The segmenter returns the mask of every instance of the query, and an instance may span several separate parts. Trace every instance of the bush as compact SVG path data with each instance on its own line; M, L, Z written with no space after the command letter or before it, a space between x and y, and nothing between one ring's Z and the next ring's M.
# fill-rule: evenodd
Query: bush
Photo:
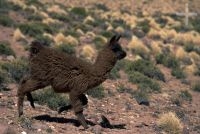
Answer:
M120 78L119 69L118 71L117 67L115 67L111 70L110 75L110 77L108 78L115 80L119 78Z
M140 59L141 60L134 61L129 67L128 69L127 67L128 70L137 71L149 77L149 78L153 78L159 80L165 81L164 75L155 65L154 66L152 62L146 60Z
M178 79L184 79L186 76L183 71L183 70L178 67L177 68L173 68L171 74L177 78Z
M177 59L173 56L172 56L165 54L160 54L156 56L156 60L157 64L162 64L167 67L172 68L177 68L181 65L180 64Z
M184 90L180 92L179 97L184 100L189 101L191 102L192 100L192 95L186 90Z
M10 27L14 25L14 21L7 15L4 15L0 14L0 25L8 27Z
M149 106L149 94L145 91L140 89L135 92L134 97L138 103L139 104L141 105L142 104Z
M109 11L108 7L105 5L100 3L96 3L98 4L95 4L95 7L98 9L105 11Z
M23 76L28 72L28 62L24 60L20 59L17 59L11 62L7 62L3 64L2 65L2 69L7 71L7 72L12 79L18 83Z
M97 49L100 49L104 47L106 42L105 41L103 38L105 37L100 36L96 36L93 41Z
M6 90L5 89L5 83L6 85L8 81L8 77L5 71L1 69L0 70L0 91Z
M192 90L198 92L200 92L200 82L197 83L192 86Z
M200 54L200 47L197 45L195 45L191 43L188 43L184 44L184 50L187 52L192 52L193 51L199 54Z
M71 9L71 13L75 15L77 15L81 17L86 17L87 16L87 12L85 8L83 7L75 7Z
M62 44L58 46L57 47L58 50L71 55L74 54L75 54L75 47L71 45L66 44Z
M139 89L144 90L148 92L152 92L154 91L159 92L160 90L160 85L158 83L144 75L138 72L130 72L132 73L128 74L129 80L131 82L139 85L138 87Z
M92 97L94 98L101 99L105 97L104 89L102 85L99 86L94 88L87 91L87 94Z
M45 32L53 34L53 33L57 31L55 29L51 29L53 28L48 26L48 25L41 23L36 23L32 22L30 23L20 24L19 27L23 34L26 34L30 36L35 37L41 35Z
M39 105L40 104L44 105L45 104L50 108L54 110L57 110L58 107L64 106L69 104L69 99L68 101L67 97L65 97L60 94L54 92L53 89L48 87L49 88L46 88L42 90L38 90L34 92L33 93L33 97Z
M50 14L49 14L52 18L57 20L65 22L69 22L70 21L70 17L67 15L60 14L53 12Z
M162 114L159 119L157 125L158 123L158 126L169 134L180 134L182 131L183 126L182 125L180 120L176 115L175 113L170 112L168 113Z
M0 55L11 55L15 56L15 54L13 50L11 49L9 45L11 45L7 42L0 42Z
M145 21L138 22L136 27L140 29L145 33L147 34L149 32L150 28L149 21L147 20L143 20Z
M134 94L134 91L131 89L125 87L124 85L120 84L117 88L116 90L120 93L128 93L132 95Z
M40 41L40 42L46 46L50 46L54 41L50 38L48 36L44 36L42 35L40 36L36 36L36 40Z

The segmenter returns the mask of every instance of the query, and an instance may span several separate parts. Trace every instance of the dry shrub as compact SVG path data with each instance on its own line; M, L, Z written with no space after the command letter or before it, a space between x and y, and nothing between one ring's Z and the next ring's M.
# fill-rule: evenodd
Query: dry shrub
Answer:
M58 33L54 38L54 40L57 45L62 44L68 44L76 46L79 44L78 40L70 35L69 34L66 38L62 33Z
M162 49L160 43L161 45L161 42L153 41L151 45L151 47L153 54L157 55L158 54L162 53Z
M179 47L176 52L175 56L177 57L175 58L182 59L186 58L188 54L187 53L183 48L184 47Z
M124 31L125 31L123 27L119 26L114 30L118 33L124 33Z
M148 53L149 51L149 49L144 45L142 41L137 38L136 36L132 36L132 38L129 44L128 43L128 48L131 50L140 51L138 52L142 51L144 53Z
M59 21L51 18L49 17L44 19L43 18L42 23L47 24L52 24L59 23Z
M152 17L149 17L148 20L149 20L149 24L151 27L152 28L158 30L160 30L160 25L157 23L156 22Z
M50 16L45 12L41 11L37 13L44 18L48 18Z
M200 55L199 55L195 52L191 52L190 51L189 56L192 58L193 62L198 61L200 61Z
M84 20L83 22L86 23L90 23L95 21L93 17L89 16L87 16Z
M59 7L58 5L54 5L50 7L46 10L49 12L51 12L61 14L67 15L67 12Z
M23 9L27 8L27 6L24 1L20 0L8 0L11 2L15 5L16 5L22 8Z
M17 28L14 32L13 37L14 41L19 41L21 39L25 39L25 35L21 32L19 28Z
M198 69L196 64L192 64L192 65L185 66L183 70L185 74L186 73L188 75L192 75L196 73Z
M92 45L84 45L84 46L81 51L81 56L89 60L90 60L94 59L95 53L95 49L90 46Z
M162 114L159 119L157 123L159 127L169 134L181 134L183 126L182 125L180 120L176 115L176 114L172 112L167 112L169 113Z

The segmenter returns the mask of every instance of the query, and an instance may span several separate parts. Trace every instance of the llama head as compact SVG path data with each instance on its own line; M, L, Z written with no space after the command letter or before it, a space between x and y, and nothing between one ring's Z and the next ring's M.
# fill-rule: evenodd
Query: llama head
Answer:
M126 57L126 53L122 48L118 41L119 41L119 40L121 36L122 35L117 35L113 36L110 40L108 44L110 45L108 45L109 47L115 55L118 60L122 59Z

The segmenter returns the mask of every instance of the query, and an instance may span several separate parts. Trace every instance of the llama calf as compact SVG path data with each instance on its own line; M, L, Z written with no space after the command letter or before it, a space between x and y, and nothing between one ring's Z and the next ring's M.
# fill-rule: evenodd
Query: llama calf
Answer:
M46 87L46 86L51 85L55 92L60 93L69 93L70 104L74 111L78 119L84 128L87 129L88 127L85 118L83 114L83 106L85 102L83 102L85 97L84 93L88 90L99 85L107 79L108 74L114 66L117 60L123 59L126 55L125 51L123 51L119 43L120 36L113 36L110 40L101 51L100 51L95 63L93 64L88 63L74 56L69 55L44 46L39 42L36 41L32 42L30 50L30 56L29 60L30 74L22 78L19 86L18 93L18 113L20 117L23 113L23 106L24 96L26 95L34 108L33 100L31 95L31 91Z

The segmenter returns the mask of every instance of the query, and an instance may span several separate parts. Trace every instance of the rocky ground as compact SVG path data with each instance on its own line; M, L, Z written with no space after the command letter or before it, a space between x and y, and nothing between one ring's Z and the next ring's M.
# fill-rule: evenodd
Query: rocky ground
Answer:
M173 111L178 117L182 125L182 134L196 134L200 133L200 93L192 90L192 86L200 81L199 75L194 75L194 71L188 73L187 77L182 79L178 79L170 73L173 69L157 63L155 67L159 68L164 75L165 81L156 80L159 84L161 88L161 92L152 92L149 96L149 106L143 105L139 105L132 93L138 90L138 84L130 82L128 75L123 69L119 70L120 79L108 79L102 84L104 88L105 97L99 99L89 96L89 101L88 106L84 109L84 114L90 126L89 130L84 130L77 120L73 112L71 111L64 112L60 114L55 110L50 109L47 105L41 105L36 103L36 108L32 109L28 101L24 101L24 117L18 118L17 112L17 97L16 95L19 81L11 79L6 85L7 90L0 90L0 134L33 134L37 133L46 134L46 133L61 134L88 134L92 133L99 134L162 134L166 133L158 125L158 121L161 114ZM77 56L81 56L84 46L90 45L93 48L95 43L93 39L100 34L102 30L120 32L124 34L124 38L120 41L122 45L128 52L127 60L134 61L138 58L143 59L142 55L133 53L128 49L134 49L135 46L131 46L130 42L141 44L141 42L134 40L133 35L138 34L137 39L142 41L145 47L142 46L141 50L151 54L148 55L153 62L155 62L155 51L151 44L161 42L161 45L157 45L163 50L157 49L164 53L164 48L168 45L170 50L169 54L173 54L183 62L185 57L175 51L179 48L184 48L183 43L188 41L194 43L197 47L195 58L190 55L190 52L183 52L193 61L191 65L195 65L194 70L200 66L199 41L200 35L198 30L190 29L186 32L178 31L171 35L169 32L172 25L170 24L165 27L161 27L160 24L149 24L150 29L157 30L157 33L146 34L144 29L142 32L139 30L135 32L138 22L136 20L151 19L155 12L162 12L162 14L172 13L183 10L185 1L175 0L176 7L174 1L154 0L149 1L145 0L139 1L126 0L117 2L102 0L100 8L104 9L104 4L108 9L101 11L95 11L89 15L83 16L93 22L92 24L84 22L77 22L78 24L74 26L73 32L67 33L62 29L70 28L68 21L64 20L63 28L56 25L47 24L50 26L58 26L59 31L52 33L51 38L57 46L60 39L64 42L75 44L75 51ZM16 25L8 26L0 23L0 42L5 41L9 42L11 48L14 52L16 56L5 55L0 53L0 67L5 63L14 61L23 57L27 58L29 53L26 45L34 39L29 33L21 33L18 40L15 39L16 35L15 32L18 27L18 24L32 22L41 22L40 18L35 18L35 20L29 20L27 19L31 12L38 13L44 12L43 15L44 19L45 13L50 15L47 7L55 4L66 8L66 15L70 13L69 8L82 6L89 10L96 4L96 0L88 0L80 1L76 0L72 1L66 0L42 1L43 6L36 5L33 1L34 8L31 4L24 5L17 0L12 0L16 5L20 6L20 10L13 11L13 9L8 11L8 16L15 21ZM191 96L192 100L187 100L188 98L180 100L181 106L175 102L176 97L183 91L187 91ZM90 49L82 55L88 60L93 61L96 56L97 49ZM99 13L100 18L106 18L105 27L91 19L91 16L95 18L95 13ZM193 11L199 13L199 0L193 0L190 4ZM131 26L127 28L124 24L118 22L114 23L112 19L117 20L122 18L127 15L127 24ZM67 38L68 33L74 36L71 43L62 38ZM58 40L57 33L65 33L65 36ZM92 30L91 27L78 26L83 23L88 26L93 25ZM101 44L105 40L110 37L101 37ZM119 90L120 85L124 86L127 90ZM181 22L181 20L177 20L172 23ZM181 69L188 66L183 64ZM142 16L139 15L142 10ZM123 11L128 14L122 14ZM157 39L157 34L160 37ZM11 73L8 70L7 74ZM174 38L178 40L173 41ZM3 8L1 4L0 8ZM61 18L68 19L70 18Z

